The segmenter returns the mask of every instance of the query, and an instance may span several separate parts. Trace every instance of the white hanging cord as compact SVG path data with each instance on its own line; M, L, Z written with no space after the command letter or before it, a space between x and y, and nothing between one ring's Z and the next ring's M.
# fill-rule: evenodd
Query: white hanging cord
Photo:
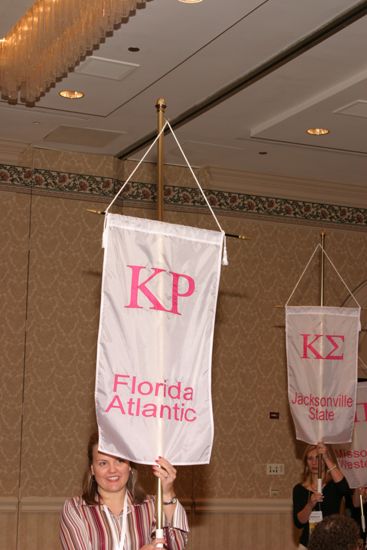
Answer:
M157 141L161 135L164 131L168 123L167 121L166 121L162 128L150 146L144 154L137 165L133 170L111 202L105 210L105 214L107 214L109 210L118 197L132 177L138 169Z
M206 196L190 164L172 128L169 122L166 119L166 123L170 129L178 147L179 148L186 163L191 172L191 173L199 188L201 192L201 193L205 200L221 232L225 233L224 232Z
M310 264L315 254L320 247L322 252L326 256L341 281L344 285L348 291L350 295L356 303L358 307L361 307L350 289L338 271L336 267L320 243L316 247L303 271L294 288L285 305L287 307L289 303L297 288L299 284Z
M222 264L226 266L228 265L228 259L226 243L226 236L200 184L179 142L168 120L166 120L162 128L152 143L124 183L118 192L105 210L105 214L107 214L109 210L132 177L138 169L142 163L164 131L167 125L169 127L178 147L179 148L192 175L212 215L216 222L219 229L223 235L223 249ZM105 218L105 228L106 224L107 215Z
M298 280L285 305L285 306L289 306L288 305L296 290L305 273L309 266L316 252L320 246L322 245L318 244L315 249L308 262L301 275Z
M223 239L223 246L222 265L228 266L228 259L225 233L222 228L208 200L194 172L180 144L168 120L166 120L166 123L170 129L171 132L182 155L196 183L212 215L216 222L219 229L223 234L224 238Z
M340 280L344 285L348 291L350 295L353 299L359 308L361 308L361 307L357 300L340 274L329 256L328 255L323 247L320 245L322 249L323 252L331 264L338 276Z

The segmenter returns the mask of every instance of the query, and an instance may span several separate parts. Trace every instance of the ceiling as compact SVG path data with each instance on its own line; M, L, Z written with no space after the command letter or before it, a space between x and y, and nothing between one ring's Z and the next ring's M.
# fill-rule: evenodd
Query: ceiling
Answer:
M347 0L204 0L198 4L184 4L175 0L152 0L139 10L110 37L32 107L0 101L0 142L132 158L140 159L156 131L156 99L164 97L167 105L166 114L191 164L208 170L219 187L247 192L244 174L254 174L251 192L256 192L256 174L270 183L268 192L326 200L367 207L367 2ZM11 26L32 2L28 0L2 0L0 10L0 36L4 36ZM165 139L165 159L167 163L185 164L172 136ZM80 100L63 99L57 94L63 88L83 90L86 96ZM327 127L331 132L324 136L309 136L305 130L310 127ZM155 161L155 151L147 159ZM140 49L134 52L128 51L131 47Z

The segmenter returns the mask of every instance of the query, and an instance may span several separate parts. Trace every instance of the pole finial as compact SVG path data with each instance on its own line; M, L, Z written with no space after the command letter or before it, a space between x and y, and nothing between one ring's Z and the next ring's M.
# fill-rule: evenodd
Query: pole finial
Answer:
M163 169L164 161L163 148L164 150L164 135L159 133L162 131L164 124L164 114L166 107L166 103L164 98L159 98L156 103L157 117L157 128L159 136L157 147L157 217L159 221L163 221L164 197Z
M157 111L162 111L164 112L166 108L167 107L166 102L164 98L158 98L156 102L155 108L156 106Z

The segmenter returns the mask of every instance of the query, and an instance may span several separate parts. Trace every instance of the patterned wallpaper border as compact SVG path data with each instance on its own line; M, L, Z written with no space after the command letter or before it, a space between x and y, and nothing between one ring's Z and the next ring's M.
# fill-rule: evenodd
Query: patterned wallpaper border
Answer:
M288 199L213 190L205 190L208 201L214 209L225 212L248 213L253 215L266 216L288 220L303 220L367 228L367 209L354 207ZM51 192L75 193L92 198L98 196L112 199L121 187L121 181L113 178L106 178L98 176L84 175L41 169L34 169L23 167L0 164L0 184L37 190L47 190ZM198 189L171 185L166 185L164 190L165 202L167 206L172 205L180 207L201 208L205 207L205 202ZM125 201L139 202L143 204L153 204L156 200L156 186L152 184L136 182L129 182L120 196Z

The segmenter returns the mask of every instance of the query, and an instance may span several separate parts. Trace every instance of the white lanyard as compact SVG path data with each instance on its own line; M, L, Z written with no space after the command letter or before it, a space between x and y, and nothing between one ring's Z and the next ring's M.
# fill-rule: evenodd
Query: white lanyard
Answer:
M118 540L118 532L116 532L116 528L112 518L111 513L106 504L103 507L105 511L108 521L113 539L113 550L123 550L126 535L127 525L127 491L126 489L124 501L123 512L122 526L121 531L120 540Z

